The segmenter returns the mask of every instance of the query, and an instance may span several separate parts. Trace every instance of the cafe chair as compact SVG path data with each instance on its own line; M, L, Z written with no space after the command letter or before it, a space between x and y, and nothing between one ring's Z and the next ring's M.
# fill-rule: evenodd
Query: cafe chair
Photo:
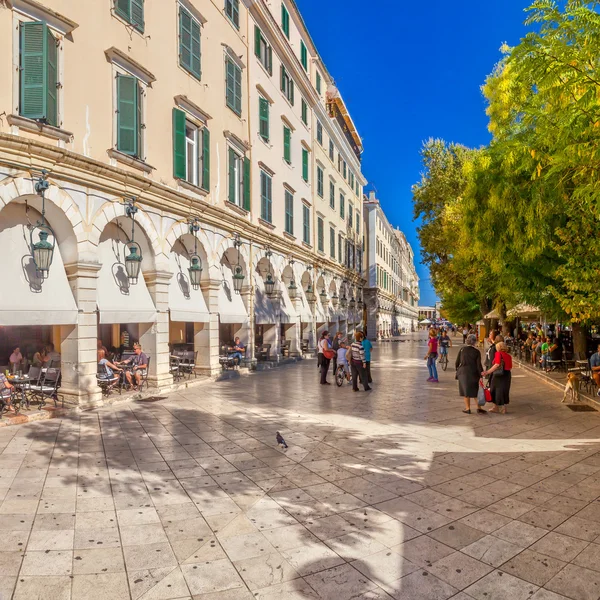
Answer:
M58 396L57 392L59 385L61 370L56 368L49 368L43 370L38 384L29 386L33 400L40 400L39 410L43 409L46 403L47 399L52 399L56 407L58 407Z

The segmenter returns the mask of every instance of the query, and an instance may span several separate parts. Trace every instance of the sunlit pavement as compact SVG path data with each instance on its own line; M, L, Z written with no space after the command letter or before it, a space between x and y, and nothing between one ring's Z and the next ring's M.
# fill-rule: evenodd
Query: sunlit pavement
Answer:
M425 343L412 341L380 344L373 354L374 391L353 393L350 387L319 386L315 361L181 392L155 403L132 403L74 417L5 428L0 431L0 598L60 600L180 599L224 600L365 599L598 600L600 588L600 413L573 412L560 403L560 392L515 373L510 415L463 415L452 366L437 385L426 383ZM286 452L276 447L275 432L280 431L290 446Z

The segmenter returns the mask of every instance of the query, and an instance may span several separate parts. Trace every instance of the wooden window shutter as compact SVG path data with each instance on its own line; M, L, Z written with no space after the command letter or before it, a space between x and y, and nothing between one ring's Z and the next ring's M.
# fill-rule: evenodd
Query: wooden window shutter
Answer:
M202 170L201 187L209 192L210 188L210 131L205 127L202 131Z
M235 108L235 84L234 65L231 60L228 59L226 62L226 101L228 106L233 109Z
M236 164L237 156L235 152L230 148L228 150L228 177L229 187L228 200L234 204L236 200Z
M260 58L261 52L261 33L260 29L256 24L255 27L255 55Z
M143 147L142 142L142 132L143 128L142 121L142 90L137 80L135 80L136 119L135 124L137 134L136 145L136 149L135 156L143 160L142 151Z
M118 74L117 77L117 147L119 151L131 155L136 155L138 138L137 131L137 103L138 98L137 93L137 81L135 77Z
M302 150L302 176L305 181L308 181L309 177L308 158L308 149L307 151L304 147Z
M268 71L271 76L273 73L273 66L272 51L272 47L269 45L267 49Z
M177 108L173 108L172 114L173 118L173 153L174 177L178 179L186 179L186 120L185 113Z
M131 21L130 14L130 0L115 0L115 10L120 16L124 18L129 22Z
M144 30L144 0L130 0L131 4L131 16L130 21L133 26L141 32L145 31Z
M289 81L289 89L288 98L292 106L294 105L294 82L291 78Z
M305 70L307 70L308 66L308 62L307 49L303 41L301 41L301 62Z
M259 131L260 135L265 141L269 141L269 102L260 96L259 101Z
M191 23L191 71L199 80L201 77L201 41L200 26L199 22L192 18Z
M46 83L47 65L46 24L39 22L23 23L20 26L20 114L31 119L41 119L47 116L47 87Z
M238 115L241 115L242 111L242 88L241 69L237 65L233 65L234 73L234 80L235 84L234 88L235 92L235 109Z
M280 71L280 83L281 91L286 92L285 80L285 76L286 72L285 67L281 64Z
M191 72L191 24L192 18L189 12L184 7L180 6L179 13L179 51L180 63L186 70Z
M250 203L251 199L250 188L251 184L250 177L250 160L244 156L243 163L243 208L248 211L250 211Z
M58 104L57 100L58 84L58 54L57 41L47 26L46 28L46 45L47 49L46 54L47 59L46 64L46 77L47 97L46 118L48 123L54 126L58 126Z
M289 163L291 163L291 129L284 125L284 160Z

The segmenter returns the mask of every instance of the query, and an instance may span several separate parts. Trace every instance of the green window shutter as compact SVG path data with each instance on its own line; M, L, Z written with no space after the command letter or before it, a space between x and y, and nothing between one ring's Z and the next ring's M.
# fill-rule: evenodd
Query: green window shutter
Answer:
M268 71L271 76L273 73L273 66L272 51L272 47L269 45L267 49Z
M302 120L304 124L308 124L308 107L306 102L303 98L302 101L301 106Z
M324 250L324 225L323 220L322 218L318 218L317 222L318 228L318 250L321 252L325 251Z
M260 135L264 141L269 141L269 102L260 96L259 101L259 131Z
M289 38L290 34L289 29L289 14L284 4L282 2L281 8L282 16L281 14L281 19L282 29L286 36Z
M283 129L284 137L284 160L289 163L291 163L291 129L285 125Z
M179 11L179 50L180 64L189 72L191 72L191 53L192 39L191 29L192 17L186 9L180 6Z
M233 110L235 106L235 84L234 65L231 60L226 60L226 100L227 106Z
M137 121L138 109L138 85L135 77L123 75L117 75L117 147L119 151L131 155L137 155L138 133Z
M321 77L319 72L317 72L316 75L316 89L319 94L321 93Z
M58 69L58 50L56 40L48 28L46 26L47 66L47 104L46 117L49 124L54 126L58 126L58 105L57 101Z
M192 18L191 27L191 71L199 80L201 77L201 46L200 25L198 21Z
M260 58L261 50L261 32L259 27L255 25L255 55Z
M36 119L41 119L47 116L47 63L46 24L39 22L23 23L20 26L20 114L25 117Z
M173 118L173 153L174 177L178 179L186 179L186 120L185 113L177 108L173 108L172 114Z
M324 183L323 178L324 174L322 169L319 167L317 167L317 191L318 195L322 198L324 195Z
M308 150L304 148L302 150L302 177L307 183L309 179Z
M130 21L133 26L141 32L145 31L144 30L144 0L130 0L131 4L131 17Z
M130 0L115 0L115 10L118 14L129 22L131 21L130 12Z
M209 192L210 188L210 131L205 127L202 131L202 170L201 187Z
M251 197L250 192L250 161L248 158L244 158L243 161L243 208L249 212L251 207L250 204Z
M286 93L285 78L286 71L284 66L282 64L280 67L280 87L282 92Z
M234 65L234 70L235 92L235 109L238 115L241 115L242 111L242 90L241 69L236 65Z
M230 148L228 150L228 185L229 189L228 196L228 200L233 203L235 203L236 197L236 184L235 165L237 157L236 153Z
M295 87L294 82L291 78L289 81L289 89L288 98L292 106L294 105L294 89Z
M141 87L136 79L135 87L136 95L135 93L136 105L136 120L135 124L137 135L135 156L143 160L142 153L143 148L142 141L142 133L143 129L142 124L142 94Z
M307 49L303 41L301 41L301 47L300 45L301 53L301 63L306 71L308 68L308 60Z

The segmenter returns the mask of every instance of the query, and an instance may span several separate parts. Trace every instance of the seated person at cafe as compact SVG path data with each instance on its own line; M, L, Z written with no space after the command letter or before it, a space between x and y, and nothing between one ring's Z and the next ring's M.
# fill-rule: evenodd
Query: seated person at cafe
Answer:
M598 390L597 395L600 396L600 345L597 346L597 352L592 355L590 359L590 365L592 373L592 376L595 382L599 389Z
M106 359L108 356L108 351L106 347L103 344L102 340L98 339L97 342L98 362L99 364L100 362L100 351L104 351L104 358Z
M240 363L244 356L246 349L245 345L241 341L239 337L235 337L233 347L230 348L230 357L236 360L238 366Z
M61 357L60 353L56 352L55 348L53 343L48 343L45 350L45 355L43 358L43 362L45 367L54 368L60 368L61 364Z
M104 372L99 372L98 378L104 381L111 382L110 388L118 381L118 377L114 373L123 371L116 365L112 363L106 358L106 354L103 348L98 351L98 365L102 365L104 368Z
M11 405L11 399L14 386L9 382L4 373L0 373L0 409L6 406L8 411L15 412Z
M21 366L23 361L23 357L20 350L20 347L16 347L10 356L9 360L11 372L17 372Z
M44 363L44 359L46 355L46 351L45 347L39 351L35 352L34 356L33 354L32 366L39 368L43 367Z
M125 376L129 386L132 386L132 381L135 377L135 384L133 385L133 389L137 389L139 387L142 377L145 376L148 366L148 356L143 352L140 344L134 344L134 349L135 355L129 359L126 360L119 363L119 365L131 365L133 369L125 371Z

